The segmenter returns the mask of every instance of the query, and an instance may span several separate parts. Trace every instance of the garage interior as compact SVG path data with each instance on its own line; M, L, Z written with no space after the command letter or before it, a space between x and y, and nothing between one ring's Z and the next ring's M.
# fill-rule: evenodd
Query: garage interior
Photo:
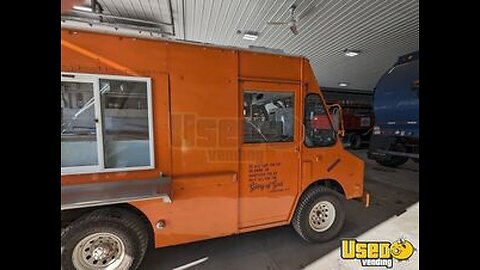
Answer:
M380 78L396 63L399 57L419 50L419 0L382 1L372 0L153 0L93 0L79 3L68 12L62 14L61 27L73 31L90 31L152 39L169 39L217 46L236 47L252 51L305 56L309 61L327 104L339 103L343 108L344 114L359 119L359 127L344 137L344 147L365 162L364 189L370 193L370 204L367 208L357 201L346 201L346 222L341 234L329 242L314 244L305 242L298 237L291 226L285 226L181 245L147 250L141 269L358 269L358 263L341 261L339 256L340 240L353 238L369 240L384 240L393 241L399 238L406 238L414 244L416 251L411 259L399 265L399 269L418 269L419 243L418 233L419 163L411 160L395 168L382 166L367 156L369 146L368 139L374 125L373 95Z

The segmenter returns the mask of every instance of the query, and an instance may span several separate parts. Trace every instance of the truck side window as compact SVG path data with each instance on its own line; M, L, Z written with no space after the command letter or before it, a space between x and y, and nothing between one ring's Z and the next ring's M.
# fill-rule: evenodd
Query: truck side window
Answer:
M61 164L62 174L91 173L109 171L140 170L154 167L153 145L152 108L152 98L151 79L143 77L132 77L95 74L70 73L62 75L61 88Z
M61 82L61 167L89 166L94 166L98 165L97 147L97 133L94 120L95 116L93 103L89 106L84 106L81 99L93 100L94 95L92 83L76 82Z
M336 141L336 135L331 123L327 114L320 95L316 94L307 94L305 101L305 117L304 121L305 127L305 145L308 147L318 147L329 146L333 145Z
M281 142L292 142L294 138L293 132L294 130L294 93L274 92L246 91L244 94L244 104L243 108L244 122L244 143Z
M105 168L133 167L138 166L150 166L149 135L148 106L147 87L146 82L100 79L101 106L103 121L103 132L105 163Z

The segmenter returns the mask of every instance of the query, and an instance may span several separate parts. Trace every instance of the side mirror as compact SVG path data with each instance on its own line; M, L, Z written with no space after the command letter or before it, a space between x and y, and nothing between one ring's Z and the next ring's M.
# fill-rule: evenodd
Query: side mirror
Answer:
M343 111L340 105L338 104L333 104L328 106L328 107L332 120L333 129L335 130L340 137L344 137L345 135L344 123L343 118Z

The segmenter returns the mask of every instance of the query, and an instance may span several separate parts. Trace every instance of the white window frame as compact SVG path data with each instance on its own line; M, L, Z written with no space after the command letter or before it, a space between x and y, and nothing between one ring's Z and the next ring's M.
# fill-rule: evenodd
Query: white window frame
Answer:
M152 95L151 78L147 77L122 76L116 75L94 74L85 73L61 72L61 81L85 83L93 83L94 104L95 110L95 116L98 121L96 123L97 145L97 151L98 165L92 166L61 167L61 175L69 175L95 173L119 172L126 171L151 170L155 168L154 151L153 118L153 106ZM120 80L126 81L145 82L147 87L148 120L149 128L149 147L150 165L146 166L127 167L119 168L105 168L104 146L103 133L103 121L99 83L101 79Z

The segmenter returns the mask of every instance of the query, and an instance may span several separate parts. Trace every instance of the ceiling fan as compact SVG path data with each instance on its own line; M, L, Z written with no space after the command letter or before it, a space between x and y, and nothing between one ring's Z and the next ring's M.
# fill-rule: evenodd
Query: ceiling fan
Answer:
M295 15L295 11L297 7L294 3L291 7L290 5L289 11L290 15L288 20L283 22L272 21L268 21L267 24L274 25L288 25L291 32L295 35L296 35L300 32L298 32L297 23L311 13L318 5L318 4L305 11L297 17Z

